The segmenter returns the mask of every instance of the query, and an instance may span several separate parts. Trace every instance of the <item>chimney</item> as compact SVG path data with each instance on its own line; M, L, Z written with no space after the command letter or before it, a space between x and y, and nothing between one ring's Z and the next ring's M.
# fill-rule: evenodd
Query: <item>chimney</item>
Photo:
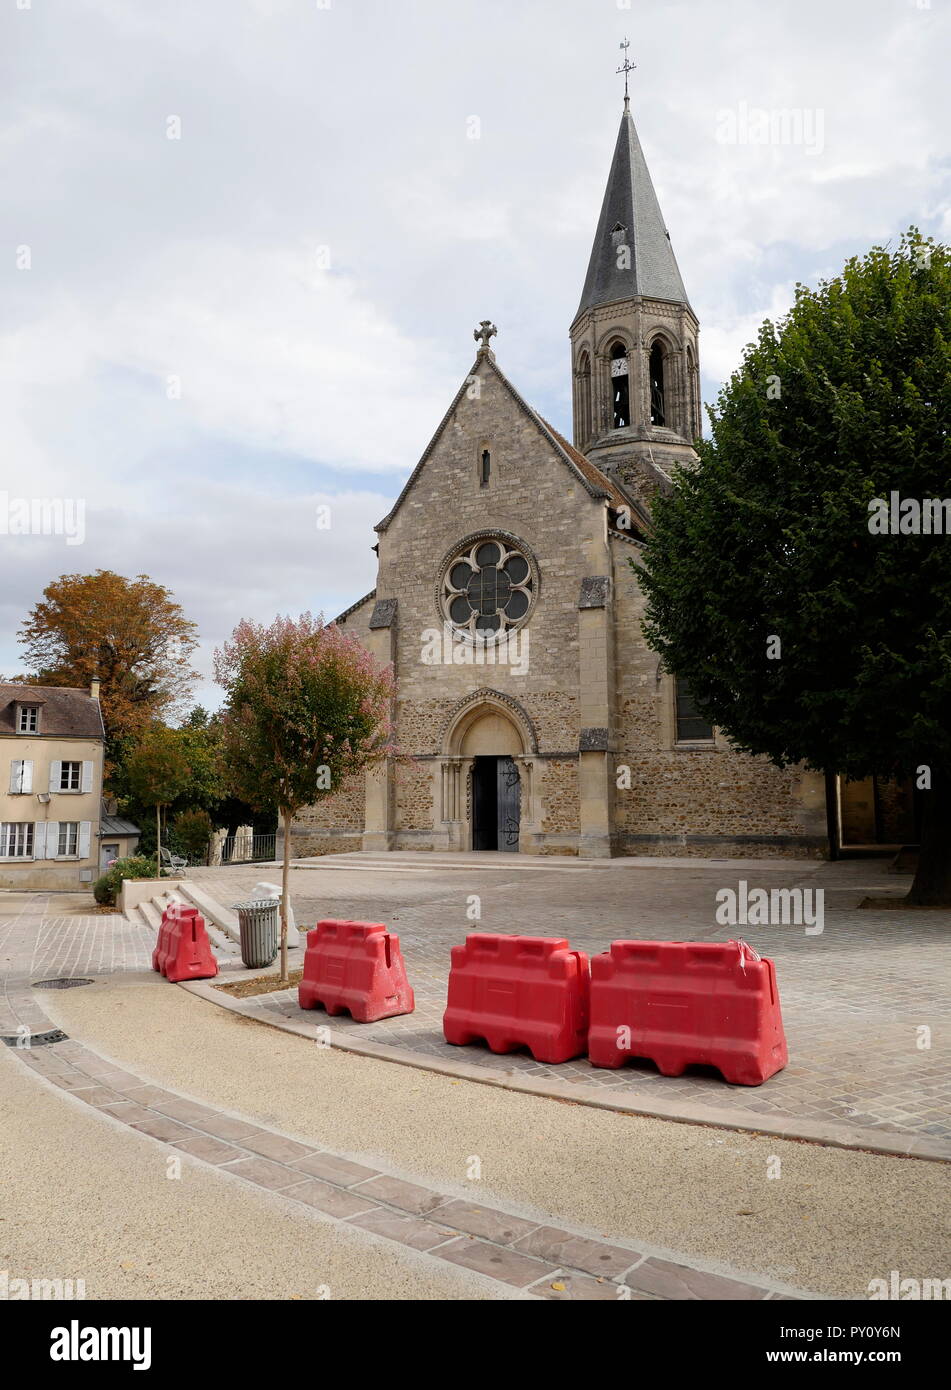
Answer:
M93 678L90 684L90 695L92 699L98 702L100 695L100 680L97 678Z

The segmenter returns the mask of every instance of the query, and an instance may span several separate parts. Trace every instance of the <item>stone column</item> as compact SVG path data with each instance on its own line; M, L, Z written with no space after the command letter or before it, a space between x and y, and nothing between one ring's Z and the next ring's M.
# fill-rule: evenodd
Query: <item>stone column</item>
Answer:
M514 758L520 777L520 819L519 852L527 854L540 854L541 840L536 782L537 768L537 759L532 755L523 755Z
M435 803L438 809L438 822L434 828L434 841L439 849L462 850L467 848L466 801L467 778L472 765L472 759L451 756L440 758L437 764Z
M362 849L370 851L392 850L395 841L393 768L391 758L382 763L371 766L365 774L365 824L362 839ZM371 618L367 646L375 660L383 664L395 661L396 639L397 599L377 599Z
M579 780L580 819L579 854L583 857L611 857L614 833L614 783L610 753L613 704L613 647L610 623L609 599L611 582L608 575L583 578L579 603L579 665L580 693Z

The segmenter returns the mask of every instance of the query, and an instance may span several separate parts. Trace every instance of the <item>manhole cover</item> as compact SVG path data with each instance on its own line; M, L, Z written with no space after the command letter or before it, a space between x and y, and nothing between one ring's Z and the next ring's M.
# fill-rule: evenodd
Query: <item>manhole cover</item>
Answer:
M65 989L94 984L94 979L74 977L64 977L38 981L34 983L32 987L38 990L46 990Z
M46 1032L20 1035L3 1035L0 1039L6 1046L25 1050L61 1042L69 1038L61 1029L54 1029Z

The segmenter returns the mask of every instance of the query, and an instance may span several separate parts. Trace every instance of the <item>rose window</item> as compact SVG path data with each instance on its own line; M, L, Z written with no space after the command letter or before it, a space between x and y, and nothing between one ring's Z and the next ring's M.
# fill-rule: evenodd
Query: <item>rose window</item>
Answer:
M533 578L530 564L521 551L500 540L481 540L455 557L449 565L444 582L444 603L449 619L456 628L486 637L516 626L528 613L533 593Z

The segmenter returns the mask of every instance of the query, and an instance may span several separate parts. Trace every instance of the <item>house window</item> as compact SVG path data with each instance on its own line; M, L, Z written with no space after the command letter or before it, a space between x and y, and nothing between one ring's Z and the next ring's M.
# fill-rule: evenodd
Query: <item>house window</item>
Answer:
M613 428L617 429L627 427L630 423L630 404L629 365L626 347L621 342L615 342L610 351L611 382L613 402Z
M57 855L62 856L71 856L78 854L78 843L79 823L59 822Z
M17 730L21 733L32 733L38 730L38 707L34 706L20 705L17 711Z
M61 765L60 783L58 790L62 792L79 791L81 787L82 762L78 761L63 761Z
M0 823L0 857L7 858L31 858L33 853L34 823Z
M687 683L683 678L676 678L676 722L678 742L713 742L713 727L698 714L694 700Z

